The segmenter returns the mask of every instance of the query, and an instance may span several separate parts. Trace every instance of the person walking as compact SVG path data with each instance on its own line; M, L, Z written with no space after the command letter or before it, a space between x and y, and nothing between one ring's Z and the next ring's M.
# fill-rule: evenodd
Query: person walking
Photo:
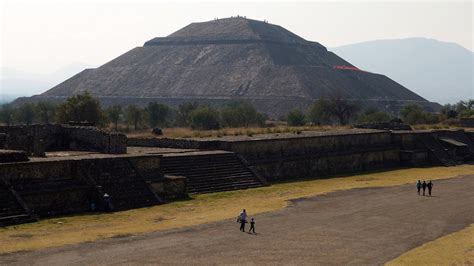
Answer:
M245 209L243 209L243 211L239 214L240 226L240 231L245 232L245 224L247 223L246 218L247 220L247 214Z
M421 186L422 186L421 182L419 179L416 183L416 184L418 195L420 195Z
M433 186L433 182L432 184L431 179L427 185L428 191L429 196L431 196Z
M255 230L255 223L254 218L252 218L250 223L250 227L249 232L250 234L252 230L254 234L256 233Z
M423 196L425 196L425 191L427 187L427 185L425 181L423 181L422 186L423 192Z

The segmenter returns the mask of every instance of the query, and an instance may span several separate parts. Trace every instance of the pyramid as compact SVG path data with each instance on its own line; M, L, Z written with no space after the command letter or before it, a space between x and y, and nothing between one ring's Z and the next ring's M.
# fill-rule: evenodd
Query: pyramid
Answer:
M329 51L319 43L306 40L280 26L241 17L234 17L198 23L193 23L166 37L155 38L95 69L86 69L42 94L33 97L36 101L48 99L60 100L75 94L87 91L101 100L103 104L132 104L144 105L152 101L156 101L175 106L185 102L197 102L217 105L236 100L251 101L260 111L275 117L283 115L293 108L307 109L316 99L336 94L341 95L364 107L372 106L393 111L408 103L418 103L430 111L439 107L436 103L432 103L385 76L360 70L335 54Z

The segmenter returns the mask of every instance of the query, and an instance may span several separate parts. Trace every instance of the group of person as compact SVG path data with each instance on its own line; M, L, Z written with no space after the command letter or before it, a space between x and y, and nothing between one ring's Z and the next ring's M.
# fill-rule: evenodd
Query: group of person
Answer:
M432 195L433 184L431 180L427 183L426 181L421 182L419 179L416 183L416 186L418 195L421 195L421 191L422 189L422 194L424 197L426 193L426 189L428 189L428 196ZM248 222L247 220L248 218L247 212L244 208L240 214L239 214L237 218L237 222L240 223L240 231L245 232L246 232L245 227ZM250 228L248 232L249 233L254 232L252 233L256 233L255 230L255 219L251 217L250 224Z
M421 188L423 192L423 196L425 196L425 192L427 188L428 190L428 195L431 196L432 192L433 185L432 181L429 181L427 184L426 181L421 182L419 179L416 184L418 195L421 195Z
M237 222L240 223L240 231L245 232L245 224L248 223L247 218L248 217L247 213L245 209L243 209L243 210L239 215L237 218ZM250 228L248 232L249 233L253 232L255 235L255 219L253 218L251 218L250 223Z

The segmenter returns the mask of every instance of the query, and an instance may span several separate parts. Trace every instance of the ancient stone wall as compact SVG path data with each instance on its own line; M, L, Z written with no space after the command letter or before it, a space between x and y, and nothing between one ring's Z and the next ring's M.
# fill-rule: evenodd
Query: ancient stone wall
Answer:
M128 139L128 145L179 148L210 149L226 150L235 152L245 159L257 172L270 181L285 179L307 177L317 177L332 174L370 170L385 167L399 166L400 160L398 146L392 144L391 131L374 131L352 132L322 133L317 135L281 136L264 137L252 139L225 139L220 140L176 139L157 138L153 139Z
M20 150L25 151L28 155L41 156L47 151L70 150L80 150L95 151L115 154L126 153L126 136L122 134L108 132L92 127L78 127L63 125L52 125L49 124L45 125L2 126L0 126L0 132L3 136L1 143L3 149Z
M126 153L127 141L126 136L120 133L108 132L100 130L95 127L82 127L64 126L63 128L70 140L69 145L70 149L75 150L88 150L99 151L104 153L115 154L119 154Z
M181 199L187 197L186 187L187 185L187 178L182 176L175 176L165 175L164 178L155 180L150 182L151 186L156 194L166 201L174 200L177 199Z
M225 142L221 141L211 141L213 140L200 141L192 139L184 139L162 138L128 138L127 143L128 146L147 147L158 147L169 148L192 149L222 149Z
M11 184L34 214L41 216L48 216L52 215L83 212L89 210L89 198L94 188L81 179L78 170L78 165L77 161L71 160L64 160L62 161L28 162L5 164L0 164L0 175Z
M112 194L112 198L118 210L135 207L135 203L139 202L146 194L153 199L153 193L150 189L152 183L163 183L160 196L168 200L185 197L186 193L186 182L181 179L163 178L160 171L160 155L146 155L144 156L127 156L99 158L75 159L44 159L35 161L0 164L0 176L14 188L33 213L42 217L62 214L86 212L91 210L91 203L94 203L98 210L102 207L99 201L102 193ZM146 206L156 204L158 201L140 202ZM127 167L126 172L122 167Z
M399 165L399 149L391 144L390 132L375 132L373 133L329 135L314 137L267 139L255 141L246 141L226 142L226 149L236 152L242 156L259 171L262 176L271 181L295 178L305 178L350 172L364 171L386 167L391 167Z

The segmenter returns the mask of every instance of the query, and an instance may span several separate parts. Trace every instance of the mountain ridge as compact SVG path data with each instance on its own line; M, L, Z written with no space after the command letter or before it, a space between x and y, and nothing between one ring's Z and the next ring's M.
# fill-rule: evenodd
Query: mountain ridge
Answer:
M452 103L474 97L474 53L468 49L456 43L439 41L435 39L415 37L417 38L391 39L370 41L341 46L330 49L359 67L370 71L383 72L406 87L431 100L443 103Z

